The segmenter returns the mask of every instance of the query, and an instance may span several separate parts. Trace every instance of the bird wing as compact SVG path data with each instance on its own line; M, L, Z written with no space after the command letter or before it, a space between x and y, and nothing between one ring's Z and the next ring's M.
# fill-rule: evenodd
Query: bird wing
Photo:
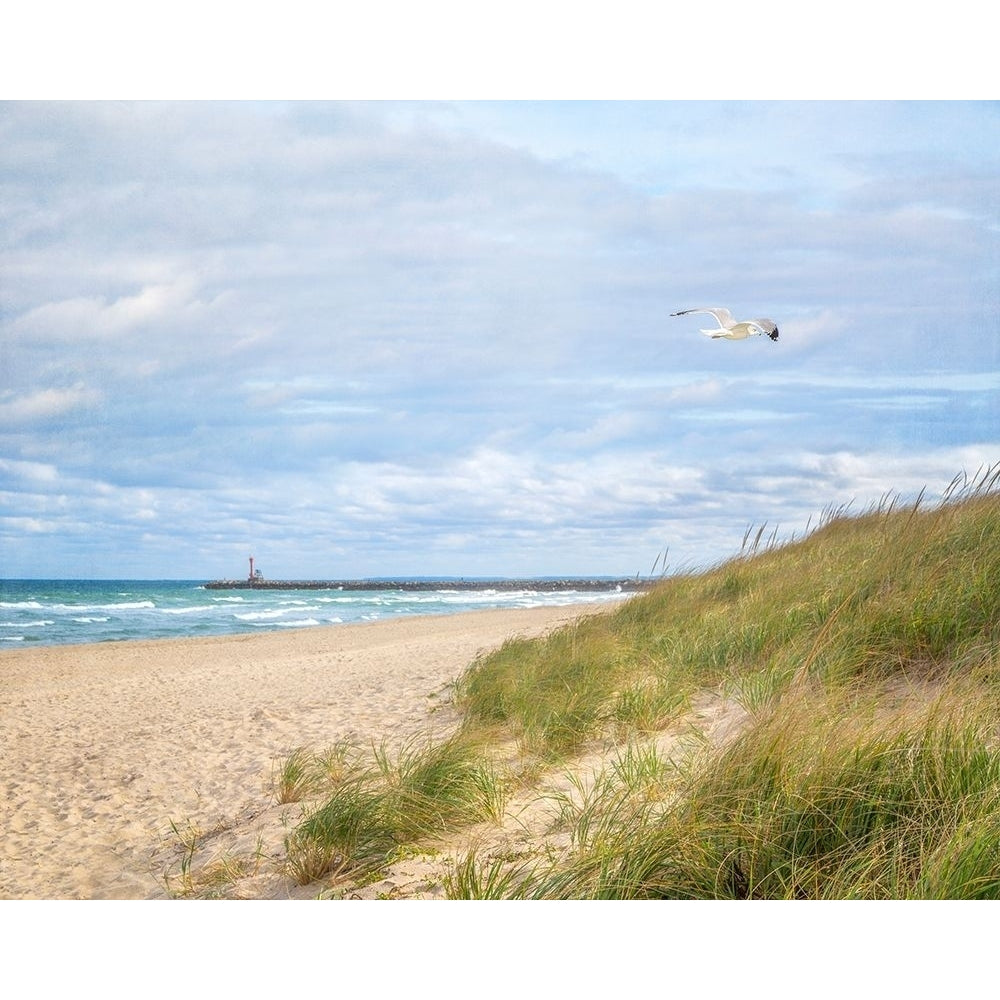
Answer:
M707 313L713 315L722 328L729 329L736 324L732 315L728 309L720 307L712 307L710 308L698 308L685 310L671 314L671 316L680 316L695 313Z
M747 322L757 327L760 331L774 341L778 340L778 327L771 319L765 318L756 318Z

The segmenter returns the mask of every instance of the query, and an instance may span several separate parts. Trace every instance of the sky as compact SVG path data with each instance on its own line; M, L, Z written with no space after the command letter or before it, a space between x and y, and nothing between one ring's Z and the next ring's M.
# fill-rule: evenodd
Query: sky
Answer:
M0 577L207 579L245 574L249 554L269 578L616 576L698 570L736 554L748 529L797 538L833 506L860 511L886 495L939 497L954 476L1000 461L1000 103L974 100L598 99L107 99L99 85L95 99L11 99L0 102ZM700 334L711 317L669 315L698 306L725 306L741 317L772 317L780 340L714 341Z

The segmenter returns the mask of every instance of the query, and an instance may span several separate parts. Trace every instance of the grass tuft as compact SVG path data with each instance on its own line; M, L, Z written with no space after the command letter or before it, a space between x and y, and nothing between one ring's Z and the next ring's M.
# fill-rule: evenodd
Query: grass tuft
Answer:
M286 839L288 873L301 885L325 877L334 878L349 873L357 877L367 877L388 863L390 856L401 845L423 842L454 827L497 818L503 811L505 784L478 742L459 734L440 743L415 737L394 748L384 742L373 747L370 762L356 758L323 805L301 821Z

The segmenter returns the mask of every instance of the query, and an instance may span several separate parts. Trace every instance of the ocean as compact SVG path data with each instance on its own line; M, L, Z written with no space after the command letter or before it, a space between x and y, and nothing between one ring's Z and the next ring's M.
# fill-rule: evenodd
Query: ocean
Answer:
M377 621L409 615L444 614L482 609L525 608L620 600L630 595L609 584L609 589L551 589L551 585L533 588L529 580L517 588L471 587L463 580L463 589L457 589L446 580L434 582L433 589L329 590L210 590L200 581L69 580L0 580L0 648L146 639L213 636Z

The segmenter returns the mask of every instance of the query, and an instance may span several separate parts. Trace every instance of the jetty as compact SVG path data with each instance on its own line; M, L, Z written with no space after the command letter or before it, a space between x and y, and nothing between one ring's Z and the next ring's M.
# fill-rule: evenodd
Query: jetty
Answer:
M642 591L651 586L654 581L637 577L616 579L605 577L571 578L557 578L553 577L509 579L459 578L391 578L320 580L273 580L265 578L251 554L249 558L249 574L246 578L214 580L202 585L209 590L303 590L368 591L449 591L456 592L487 591L510 592L516 591L617 593Z
M207 590L323 590L346 591L457 591L461 592L482 591L510 592L514 591L620 593L625 592L638 592L649 588L655 581L637 578L610 579L606 578L452 579L389 579L331 580L272 580L256 575L248 578L215 580L204 583Z

